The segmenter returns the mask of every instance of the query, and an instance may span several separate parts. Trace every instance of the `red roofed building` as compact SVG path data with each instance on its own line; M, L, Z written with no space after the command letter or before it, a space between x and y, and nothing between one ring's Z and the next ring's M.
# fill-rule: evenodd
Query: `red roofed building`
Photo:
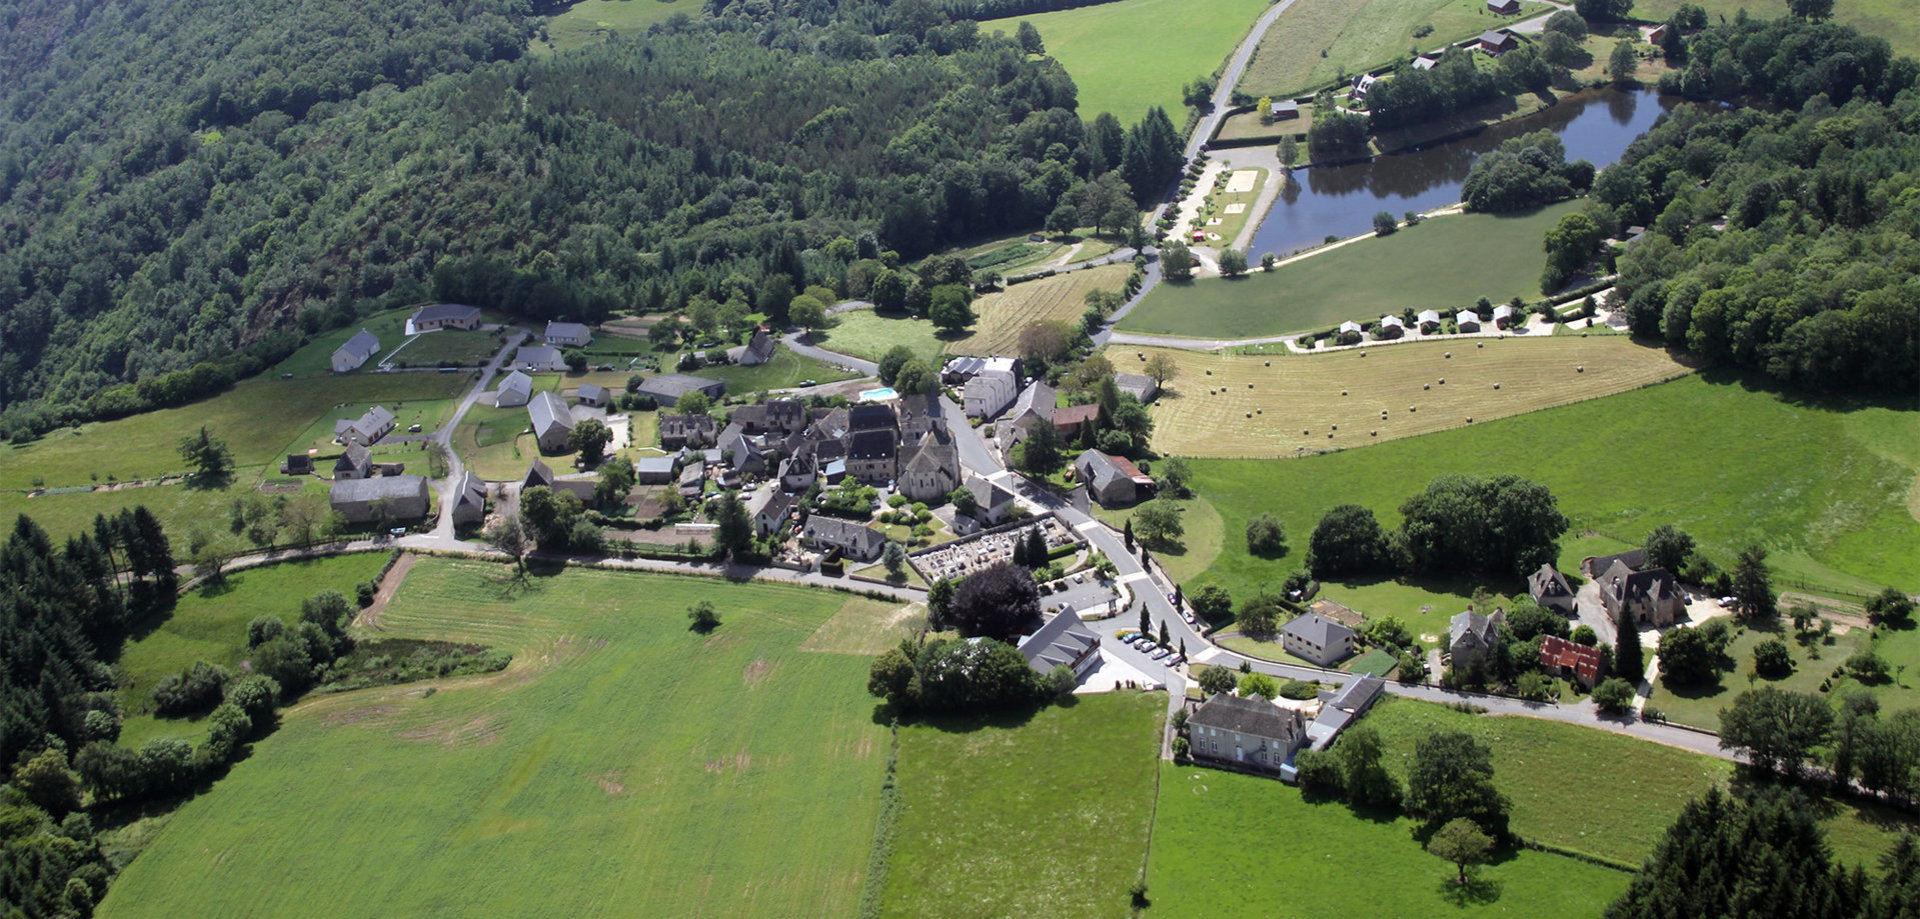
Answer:
M1550 674L1577 681L1590 691L1600 679L1601 655L1597 648L1584 646L1556 636L1548 635L1543 637L1539 663Z
M1051 420L1063 441L1074 442L1080 437L1083 427L1094 422L1098 418L1099 407L1097 403L1053 409Z

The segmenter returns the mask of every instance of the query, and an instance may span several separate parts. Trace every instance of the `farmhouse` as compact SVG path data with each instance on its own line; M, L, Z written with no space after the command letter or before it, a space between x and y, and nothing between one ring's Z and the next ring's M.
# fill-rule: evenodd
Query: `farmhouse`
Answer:
M1504 304L1495 307L1493 311L1494 324L1500 329L1504 330L1510 328L1522 319L1520 313L1513 306Z
M1271 121L1293 120L1299 118L1300 108L1298 101L1291 99L1272 101L1269 106L1268 115Z
M1504 30L1489 30L1482 33L1477 43L1480 50L1490 55L1497 57L1518 47L1518 41L1512 34Z
M1122 393L1133 395L1136 400L1144 404L1150 402L1158 393L1160 387L1152 377L1138 374L1116 373L1114 378L1117 389Z
M1083 677L1099 662L1099 637L1084 625L1076 613L1068 611L1057 614L1039 629L1019 642L1018 648L1032 669L1043 675L1051 674L1055 667L1067 666L1077 679Z
M766 328L758 328L749 339L748 343L728 350L728 359L734 363L744 366L755 366L764 364L771 360L775 352L775 339Z
M457 526L481 523L486 517L487 489L486 483L468 470L462 476L455 493L455 503L449 512L451 520Z
M677 486L682 496L689 499L696 498L704 491L706 471L704 458L696 454L682 466Z
M1037 380L1021 391L1007 417L998 424L997 431L1017 431L1017 437L1025 437L1039 421L1053 421L1056 410L1057 391L1042 380Z
M634 462L636 480L636 484L668 484L674 482L676 469L676 459L673 455L654 457L642 457Z
M531 398L533 390L533 379L524 372L516 369L504 377L496 393L495 406L500 407L515 407L525 405Z
M1281 629L1284 650L1322 666L1330 666L1353 654L1355 635L1352 629L1316 613L1309 612L1294 619Z
M526 345L517 348L512 363L516 369L527 372L557 372L565 369L565 362L558 348L542 345Z
M1077 457L1073 465L1076 478L1085 484L1091 496L1105 507L1126 506L1138 500L1143 491L1149 490L1155 485L1151 478L1143 474L1126 458L1107 454L1096 450L1087 450Z
M1563 614L1573 614L1575 606L1575 595L1568 579L1548 562L1529 577L1529 593L1536 604L1544 608L1555 610Z
M765 487L754 493L745 504L757 536L765 536L776 533L786 521L794 499L775 487Z
M357 419L337 421L334 428L335 439L337 443L370 445L377 442L396 427L396 417L383 407L375 405Z
M897 471L897 436L895 431L877 428L850 433L847 438L845 459L847 472L863 483L875 485L887 483L895 478Z
M1094 424L1099 416L1099 404L1088 404L1054 409L1052 421L1062 442L1074 442L1080 437L1084 429Z
M717 427L716 419L708 415L659 415L660 442L663 449L674 451L689 447L698 448L714 444Z
M372 475L372 466L370 450L358 443L349 443L343 453L336 461L333 471L333 479L338 480L365 479Z
M1456 315L1455 319L1458 332L1468 333L1480 331L1482 319L1476 311L1469 309L1462 309Z
M1011 370L994 368L981 371L967 380L964 390L964 412L970 417L988 419L1000 414L1014 399L1018 390L1018 381Z
M1508 16L1519 14L1521 8L1519 0L1487 0L1486 8L1495 15Z
M341 480L334 482L330 490L329 503L332 510L339 513L350 523L366 523L381 519L397 521L418 520L426 516L430 506L428 484L424 477L415 474L372 478Z
M605 407L609 400L609 394L606 388L593 384L581 384L577 391L578 404L593 407Z
M1297 710L1279 708L1257 695L1246 699L1220 692L1196 708L1187 721L1191 752L1196 758L1231 764L1277 775L1306 738L1303 718Z
M1338 691L1321 691L1322 708L1312 723L1307 726L1306 734L1311 750L1324 750L1356 719L1368 711L1384 692L1384 683L1379 677L1362 673L1349 680Z
M643 380L636 393L653 397L659 405L671 407L683 396L693 392L701 392L711 399L717 399L724 394L725 386L723 382L702 377L673 373L664 373Z
M1457 614L1450 620L1448 649L1454 667L1459 668L1481 659L1496 647L1499 627L1504 620L1504 612L1497 608L1493 614L1484 616L1471 610Z
M1368 73L1363 73L1353 78L1348 98L1355 100L1363 99L1378 79L1375 75Z
M738 424L749 434L766 434L775 433L789 435L804 431L810 420L810 415L804 403L797 400L786 399L742 406L735 409L729 419L731 423Z
M359 368L369 359L380 351L380 340L369 331L362 329L331 354L331 368L336 373L346 373Z
M1646 566L1647 556L1644 549L1635 549L1612 555L1586 557L1582 560L1580 569L1583 577L1589 580L1594 580L1609 570L1615 562L1623 562L1630 570L1638 570Z
M722 430L718 439L718 445L722 454L735 471L744 474L758 474L766 469L765 456L760 446L754 439L747 436L742 426L735 423Z
M597 505L596 482L589 480L560 480L545 463L536 458L530 465L528 471L522 481L521 489L522 493L534 487L545 487L556 493L571 493L580 500L583 506L591 507Z
M477 307L454 304L438 304L421 308L413 313L408 322L409 335L439 329L477 330L481 324L481 311Z
M542 391L534 396L527 405L532 428L540 449L547 453L564 453L575 424L571 411L560 397L549 391Z
M870 561L879 557L886 541L882 534L858 523L816 514L809 516L801 535L803 542L821 550L838 549L847 558L863 561Z
M549 346L583 347L592 341L591 331L584 324L568 322L550 321L545 328L544 339Z
M956 489L960 481L961 471L957 448L944 431L929 431L905 453L900 465L898 479L898 491L911 500L921 502L936 502Z
M1623 560L1616 559L1597 579L1603 606L1617 621L1623 619L1628 623L1644 623L1660 626L1670 626L1684 611L1684 594L1673 575L1664 569L1655 568L1635 571Z
M1539 662L1547 673L1579 682L1583 686L1591 690L1599 680L1602 660L1600 652L1597 648L1587 647L1553 635L1544 635L1542 639ZM1629 675L1637 680L1639 675Z

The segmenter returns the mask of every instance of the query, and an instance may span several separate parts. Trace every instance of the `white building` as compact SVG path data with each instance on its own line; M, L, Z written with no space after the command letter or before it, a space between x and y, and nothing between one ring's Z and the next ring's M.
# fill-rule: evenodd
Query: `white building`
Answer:
M970 417L990 419L1006 409L1015 399L1020 391L1019 382L1010 369L996 369L982 370L967 382L964 391L964 413Z
M346 373L357 369L380 351L380 340L369 331L362 329L339 348L334 351L331 357L331 369L337 373Z
M549 345L558 346L582 347L592 342L592 336L587 326L579 323L550 321L546 328L544 338Z

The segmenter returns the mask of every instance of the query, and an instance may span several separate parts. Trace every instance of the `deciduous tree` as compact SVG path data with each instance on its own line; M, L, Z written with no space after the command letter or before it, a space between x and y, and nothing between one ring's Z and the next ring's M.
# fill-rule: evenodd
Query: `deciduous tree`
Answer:
M1464 733L1440 730L1418 741L1409 767L1405 805L1409 813L1424 820L1429 829L1436 829L1455 819L1467 818L1497 835L1504 836L1509 801L1495 789L1492 781L1494 772L1489 749Z
M1019 630L1038 620L1040 611L1038 589L1030 571L1001 561L961 581L948 608L948 620L967 637L982 636L1004 640L1019 634Z
M1433 834L1426 846L1428 852L1454 864L1457 870L1456 884L1465 886L1468 882L1466 867L1480 863L1493 848L1493 841L1472 819L1458 818L1448 822Z

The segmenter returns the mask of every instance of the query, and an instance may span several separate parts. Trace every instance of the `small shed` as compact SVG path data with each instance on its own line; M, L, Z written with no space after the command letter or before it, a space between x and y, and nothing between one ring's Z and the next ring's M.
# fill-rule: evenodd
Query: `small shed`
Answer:
M1517 15L1521 9L1521 5L1518 0L1487 0L1486 8L1495 15L1506 16Z
M1300 107L1298 101L1291 99L1270 102L1268 114L1271 120L1278 121L1299 119L1300 114Z

